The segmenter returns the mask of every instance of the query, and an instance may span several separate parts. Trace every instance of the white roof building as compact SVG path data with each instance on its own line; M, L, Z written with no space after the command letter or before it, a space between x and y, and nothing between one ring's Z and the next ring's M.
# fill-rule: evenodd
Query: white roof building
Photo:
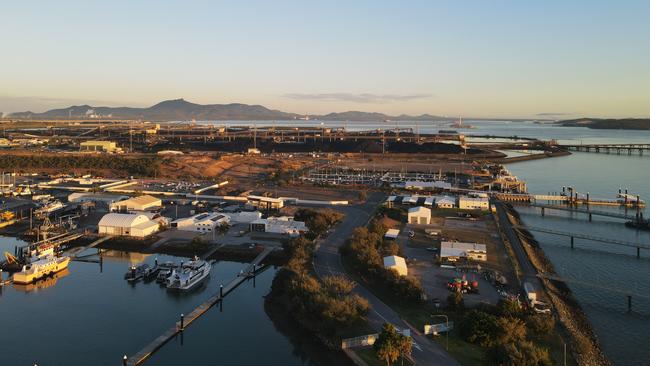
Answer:
M246 212L248 211L241 211L243 212L229 213L226 215L230 217L230 223L250 223L257 220L261 219L262 213L258 211Z
M270 217L266 219L260 219L250 222L250 230L253 232L261 232L286 235L293 237L298 237L301 233L309 231L304 222L300 221L296 221L291 217L282 216L284 217Z
M143 195L112 203L110 207L111 211L142 211L149 210L155 208L162 207L162 200L153 196L147 195Z
M400 232L399 229L388 229L384 236L387 239L397 239L397 236L398 238Z
M432 207L434 205L435 199L436 198L429 196L431 197L426 197L425 202L424 200L424 205L427 206Z
M452 208L456 207L456 200L454 197L448 196L437 196L435 199L435 204L437 208Z
M402 204L416 204L418 200L418 196L406 196L402 198Z
M153 234L159 230L159 222L149 219L146 215L138 214L109 213L102 217L98 224L98 234L103 235L130 236L142 238Z
M487 261L487 252L485 244L470 243L443 241L441 244L440 256L442 259L446 259L450 261L455 261L461 258L466 258L479 261Z
M383 258L384 268L389 269L396 271L399 275L404 276L408 275L408 270L405 259L403 257L392 255L394 256L388 256Z
M219 213L200 213L189 217L178 219L171 222L171 227L180 230L185 231L208 232L212 232L216 227L230 223L230 218L228 215Z
M421 224L426 225L430 224L431 218L431 209L421 206L416 207L408 209L408 224Z

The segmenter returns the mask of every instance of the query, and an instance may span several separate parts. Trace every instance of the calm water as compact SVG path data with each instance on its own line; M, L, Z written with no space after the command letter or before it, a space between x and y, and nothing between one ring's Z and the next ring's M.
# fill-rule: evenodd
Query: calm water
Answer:
M512 172L529 183L529 191L541 193L559 191L563 185L574 185L581 192L590 192L592 196L611 198L617 193L619 187L626 187L646 200L650 199L650 188L647 181L650 176L650 157L606 155L602 154L576 153L571 156L512 164L508 167ZM642 250L642 259L636 259L636 249L576 239L576 249L571 250L569 238L540 233L534 233L559 274L564 277L650 296L650 253ZM633 312L627 312L627 300L624 295L577 284L569 284L584 309L599 337L605 352L616 365L646 364L650 363L650 349L645 346L650 325L650 299L633 298ZM650 232L626 228L622 221L594 216L591 224L585 219L585 215L546 211L546 216L542 218L537 210L527 208L519 210L526 224L585 234L650 244ZM594 206L599 210L624 210L617 207Z
M154 257L112 251L105 259L101 271L99 264L72 262L58 279L43 283L38 287L5 287L0 295L0 353L3 365L120 365L123 354L133 354L175 323L181 313L188 313L202 301L218 291L219 284L229 281L245 264L231 262L219 262L213 265L210 281L200 290L183 295L169 293L155 283L139 283L132 285L122 279L130 261L153 263ZM170 342L148 363L154 365L176 365L187 364L184 360L209 360L221 354L218 363L225 365L259 365L259 354L282 365L299 365L307 363L285 336L279 333L267 316L263 307L263 296L268 292L275 270L269 269L257 277L255 287L250 283L245 283L226 298L222 312L215 308L188 329L183 338L182 347L179 340ZM14 238L0 238L0 251L13 250ZM160 261L181 259L167 256L157 256Z

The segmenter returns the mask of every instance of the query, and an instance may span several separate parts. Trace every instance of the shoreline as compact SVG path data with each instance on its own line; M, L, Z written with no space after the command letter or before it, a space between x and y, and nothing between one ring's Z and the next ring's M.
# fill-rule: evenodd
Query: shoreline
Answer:
M602 350L599 340L586 315L570 289L564 282L539 278L557 313L557 317L563 329L573 355L580 365L612 365L610 361ZM532 234L528 230L520 229L516 231L522 243L527 256L537 271L541 273L557 274L552 263L545 254ZM507 205L509 216L515 220L514 224L524 226L517 211L511 205Z

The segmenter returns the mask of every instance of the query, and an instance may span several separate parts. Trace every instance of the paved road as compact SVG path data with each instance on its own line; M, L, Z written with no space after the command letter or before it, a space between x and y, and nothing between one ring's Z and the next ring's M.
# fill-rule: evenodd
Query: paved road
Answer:
M519 237L508 219L507 211L503 202L496 201L495 205L499 219L500 228L504 232L512 247L523 274L525 280L529 282L538 289L542 288L541 283L537 276L537 271L530 261L527 255Z
M335 230L327 237L317 249L314 264L315 271L319 277L334 275L348 277L343 266L339 253L339 249L351 235L355 227L366 226L370 216L378 205L385 197L380 193L372 193L364 204L337 208L337 210L344 212L346 216L343 222L336 226ZM373 328L379 331L384 323L389 322L401 329L410 328L414 344L413 357L418 365L459 365L441 346L422 335L419 330L412 328L401 319L398 313L393 310L363 286L357 284L354 291L369 301L371 308L368 318L369 322Z

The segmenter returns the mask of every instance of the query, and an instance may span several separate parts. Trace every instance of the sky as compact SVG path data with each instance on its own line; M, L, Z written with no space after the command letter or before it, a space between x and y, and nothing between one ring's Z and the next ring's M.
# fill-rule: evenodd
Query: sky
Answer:
M650 1L553 0L537 1L506 0L318 1L268 1L60 0L56 1L5 1L0 4L0 112L38 111L78 104L117 106L149 106L163 100L181 98L200 104L233 103L259 104L288 112L316 114L354 110L413 115L426 113L447 116L525 118L622 117L650 117Z

